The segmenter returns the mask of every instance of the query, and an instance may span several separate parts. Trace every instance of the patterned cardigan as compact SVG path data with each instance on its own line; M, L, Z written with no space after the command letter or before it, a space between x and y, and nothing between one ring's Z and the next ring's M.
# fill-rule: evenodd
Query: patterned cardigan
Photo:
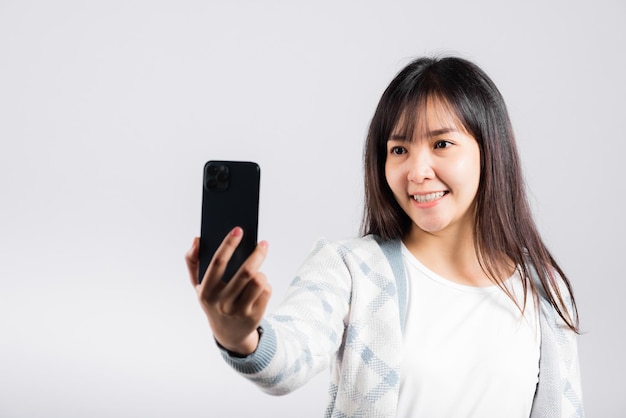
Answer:
M400 351L406 307L406 277L399 240L382 242L377 237L369 236L337 242L319 241L293 280L285 299L274 312L263 320L260 327L261 337L257 351L244 358L237 358L222 349L222 355L228 364L267 393L280 396L296 389L322 370L331 367L331 380L326 417L392 417L396 415L400 377ZM540 306L541 348L539 381L530 418L584 417L580 380L576 335L565 326L548 302L542 297Z

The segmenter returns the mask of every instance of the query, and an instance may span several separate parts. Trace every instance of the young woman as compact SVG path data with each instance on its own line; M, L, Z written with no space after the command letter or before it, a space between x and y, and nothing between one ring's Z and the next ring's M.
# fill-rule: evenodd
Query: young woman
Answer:
M233 368L271 394L288 394L324 368L332 369L327 417L583 417L577 348L578 315L570 283L540 238L528 205L511 124L502 97L489 77L473 63L454 57L417 59L401 71L384 92L373 118L365 146L365 211L362 237L338 242L319 241L291 284L284 302L270 316L264 313L272 290L259 270L268 250L263 241L227 285L221 281L225 266L244 233L237 227L228 235L212 261L201 285L196 284L198 239L185 256L191 278L224 358Z

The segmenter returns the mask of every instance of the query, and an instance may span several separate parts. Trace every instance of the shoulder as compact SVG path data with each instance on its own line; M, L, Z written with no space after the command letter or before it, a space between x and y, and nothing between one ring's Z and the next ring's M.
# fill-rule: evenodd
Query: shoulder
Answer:
M380 238L374 235L369 235L361 237L350 237L332 240L323 237L318 239L315 245L316 248L325 247L329 247L342 248L348 250L370 249L371 250L379 246Z
M571 286L567 280L557 270L553 268L548 269L546 276L549 277L544 282L540 279L535 267L531 265L530 273L531 279L538 295L542 306L547 311L553 311L557 317L557 307L561 310L564 315L568 315L573 319L576 315L576 308Z
M356 283L360 286L370 282L378 289L385 289L397 288L398 294L405 295L405 275L400 240L392 240L384 241L372 234L364 237L343 239L334 241L322 239L315 244L311 253L303 265L302 271L323 272L326 279L331 276L340 277L352 286Z
M368 236L347 238L336 240L329 240L325 238L321 238L316 242L311 251L311 256L321 256L332 257L343 260L344 262L349 261L363 263L374 266L380 263L394 263L401 258L401 246L399 240L395 240L383 241L380 237L373 235L366 235Z

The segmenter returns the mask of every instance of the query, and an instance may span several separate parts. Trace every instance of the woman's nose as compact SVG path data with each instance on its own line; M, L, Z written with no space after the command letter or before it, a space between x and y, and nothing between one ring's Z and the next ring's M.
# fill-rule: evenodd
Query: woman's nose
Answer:
M408 173L408 180L415 183L421 183L428 179L432 179L434 177L434 173L432 157L428 151L424 149L417 149L412 152L411 158L408 159L409 168Z

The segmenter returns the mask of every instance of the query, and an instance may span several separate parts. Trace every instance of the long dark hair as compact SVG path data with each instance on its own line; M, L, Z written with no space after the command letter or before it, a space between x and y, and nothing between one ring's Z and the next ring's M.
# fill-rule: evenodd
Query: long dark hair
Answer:
M396 201L385 177L387 142L394 128L403 115L407 137L411 137L416 118L425 108L427 100L435 99L449 108L469 134L477 141L480 151L481 175L475 203L474 237L478 260L488 277L512 297L503 284L503 260L510 260L521 269L524 291L530 286L534 295L539 291L544 295L570 329L578 332L578 312L569 280L549 251L541 238L531 213L512 127L503 97L491 79L475 64L458 57L418 58L398 73L382 95L370 125L364 152L365 190L365 208L361 230L364 235L375 234L385 240L401 238L410 230L412 222ZM540 283L539 290L531 278L533 270Z

